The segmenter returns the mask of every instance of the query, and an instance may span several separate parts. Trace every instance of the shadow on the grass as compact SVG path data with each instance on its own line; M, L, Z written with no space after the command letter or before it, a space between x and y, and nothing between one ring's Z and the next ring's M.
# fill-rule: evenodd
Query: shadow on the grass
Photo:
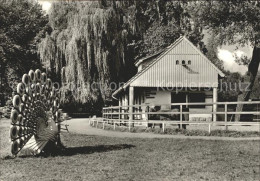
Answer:
M66 148L62 151L61 156L70 156L80 154L90 154L100 152L107 152L117 150L130 149L135 147L134 145L124 144L119 144L115 145L104 145L90 146L76 147L72 147Z
M38 155L20 155L17 157L21 158L31 158L36 157L34 158L40 157L67 156L71 156L79 154L89 154L101 152L107 152L117 150L130 149L135 147L137 146L126 144L118 144L116 145L103 145L91 146L73 147L63 147L62 149L58 149L54 151L47 153L42 153ZM3 158L5 160L12 159L16 158L16 156L10 156L10 155Z

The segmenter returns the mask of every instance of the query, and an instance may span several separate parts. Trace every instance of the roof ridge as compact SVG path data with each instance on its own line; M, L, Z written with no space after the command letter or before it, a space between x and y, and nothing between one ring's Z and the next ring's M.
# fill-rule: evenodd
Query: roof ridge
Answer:
M166 50L164 49L165 50L161 50L153 54L140 59L135 62L134 64L137 66L145 60L149 59L162 53Z
M166 47L164 49L157 52L151 55L145 57L138 60L134 63L135 65L139 63L141 61L143 61L157 55L162 53L166 51L171 48L171 46L177 42L178 41L180 41L178 40L185 37L181 35L180 37L176 39L173 43Z

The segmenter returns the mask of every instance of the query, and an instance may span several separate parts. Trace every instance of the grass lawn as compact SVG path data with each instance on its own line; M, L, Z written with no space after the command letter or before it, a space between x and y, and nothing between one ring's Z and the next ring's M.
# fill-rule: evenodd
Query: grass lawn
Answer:
M183 180L260 180L260 143L256 141L214 141L198 140L154 139L122 138L113 138L72 134L67 133L63 135L63 142L67 148L60 156L38 157L20 157L12 159L3 155L0 161L0 180L84 180ZM0 126L0 137L4 138L8 132L6 128ZM6 146L1 138L1 146ZM0 146L0 151L6 149Z

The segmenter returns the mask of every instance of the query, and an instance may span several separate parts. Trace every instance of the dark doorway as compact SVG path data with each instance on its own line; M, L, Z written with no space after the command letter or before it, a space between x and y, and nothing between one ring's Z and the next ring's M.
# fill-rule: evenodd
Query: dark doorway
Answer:
M177 92L173 92L171 95L171 103L186 103L186 93L182 92L176 93ZM172 109L177 109L175 108L179 109L181 107L177 105L175 106L171 106Z
M205 103L206 98L205 97L205 93L191 93L189 96L190 100L188 100L192 103ZM205 108L205 105L191 105L190 108Z

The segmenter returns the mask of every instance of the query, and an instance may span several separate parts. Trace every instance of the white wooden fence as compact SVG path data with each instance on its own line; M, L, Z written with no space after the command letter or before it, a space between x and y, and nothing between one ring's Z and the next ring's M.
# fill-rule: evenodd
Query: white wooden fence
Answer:
M107 107L103 108L103 115L102 119L92 119L89 124L95 125L102 124L104 129L105 124L109 124L113 125L115 130L117 125L121 126L123 125L128 126L129 130L136 124L160 124L164 133L166 125L180 125L181 128L184 125L208 125L208 131L211 132L211 126L225 126L226 130L230 126L235 126L233 125L242 126L258 126L260 129L260 121L259 123L260 111L258 110L258 106L260 110L260 101L248 101L246 102L226 102L204 103L177 103L171 104L154 104L150 105L146 104L142 105L126 106L119 106ZM190 115L193 114L210 114L213 116L224 115L224 121L193 121L183 120L184 115ZM204 109L199 112L186 111L182 108L188 108L195 105L212 106L219 107L224 105L224 111L213 110L208 110ZM149 117L151 115L163 116L166 115L170 116L173 115L179 115L179 120L144 120L140 119L141 115L145 114ZM233 116L238 114L243 115L250 115L254 117L253 122L247 122L242 120L241 122L231 122L228 118L228 114ZM143 110L143 108L151 107L157 106L161 107L162 106L179 106L179 111L175 112L171 110L152 112L148 110ZM234 110L237 104L242 104L248 106L252 107L248 110L240 112L237 112ZM133 111L134 112L129 112L131 106ZM233 107L229 110L228 107ZM128 119L132 117L134 119Z

